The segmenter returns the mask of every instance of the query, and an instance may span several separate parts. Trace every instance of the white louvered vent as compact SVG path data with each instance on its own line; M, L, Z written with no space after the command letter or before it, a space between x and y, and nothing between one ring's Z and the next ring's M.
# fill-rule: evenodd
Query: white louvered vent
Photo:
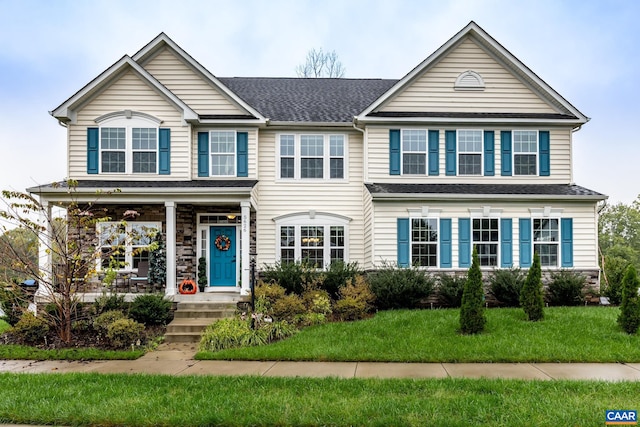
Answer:
M454 85L454 90L470 90L479 91L484 90L485 86L484 82L481 76L477 73L473 71L469 70L460 74L457 78Z

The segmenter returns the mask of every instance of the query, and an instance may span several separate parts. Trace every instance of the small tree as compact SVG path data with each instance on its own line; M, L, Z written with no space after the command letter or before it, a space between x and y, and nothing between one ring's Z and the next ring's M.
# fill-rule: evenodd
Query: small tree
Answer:
M149 278L151 283L164 287L166 282L166 246L161 232L158 232L155 237L155 241L157 245L156 249L150 252L149 257Z
M339 60L336 51L326 52L321 48L317 50L313 49L308 51L305 63L297 66L296 71L298 77L313 78L342 78L345 74L345 69Z
M199 288L200 291L203 292L208 283L207 276L207 267L206 258L204 257L200 257L198 261L198 278L197 280Z
M535 252L532 265L529 270L523 287L520 296L520 303L529 321L538 321L543 319L544 315L544 303L542 291L541 272L541 267L539 255Z
M640 298L638 295L638 289L640 284L635 266L631 265L627 269L623 278L622 301L620 308L620 313L618 319L618 323L626 333L630 334L635 334L640 326Z
M460 326L462 334L474 334L482 332L486 323L483 300L484 295L482 277L477 251L474 247L472 258L472 265L469 270L463 293L460 315Z

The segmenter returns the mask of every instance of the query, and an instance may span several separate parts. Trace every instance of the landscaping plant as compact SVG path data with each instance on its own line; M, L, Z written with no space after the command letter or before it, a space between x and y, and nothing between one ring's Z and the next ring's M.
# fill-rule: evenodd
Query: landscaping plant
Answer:
M341 260L338 260L331 263L326 271L322 275L322 286L329 294L334 299L338 299L340 288L346 285L349 280L353 280L356 276L362 274L358 266L357 262L347 263Z
M170 319L171 313L171 301L165 299L163 295L156 295L148 294L146 295L141 295L135 298L131 305L129 314L134 320L147 326L163 325L167 324Z
M374 308L375 297L368 284L363 276L356 276L354 280L349 280L347 284L340 289L340 298L334 303L334 313L339 320L348 321L359 320L369 316Z
M419 307L422 301L430 296L435 286L435 280L426 272L415 267L401 268L395 266L385 265L384 267L370 274L368 278L371 290L375 296L376 300L376 306L382 310L390 309L413 308Z
M462 301L462 297L466 281L466 277L453 274L442 273L438 277L439 285L438 283L437 291L438 301L442 306L454 308L460 308Z
M586 277L579 273L571 270L564 269L551 273L551 281L548 285L547 294L547 298L550 305L558 305L573 306L582 304L584 297L584 288L586 281Z
M307 285L315 282L318 278L318 273L314 267L304 262L278 262L273 265L265 265L263 272L265 282L272 282L281 286L289 293L301 294Z
M529 321L538 321L543 319L544 315L544 302L542 288L540 259L538 254L534 252L533 263L529 270L523 287L520 296L520 302L526 316Z
M474 247L472 258L472 265L469 270L463 293L460 314L460 329L463 334L476 334L483 331L486 323L486 319L484 311L484 297L482 277L482 273L480 269L479 260L476 247Z
M640 298L638 295L639 281L636 269L633 265L629 265L623 278L622 299L620 310L620 314L618 318L618 323L626 333L630 334L635 334L640 326Z
M515 267L507 269L497 269L493 271L490 280L490 293L499 301L502 306L513 307L518 307L520 304L520 294L525 281L526 275L520 268Z

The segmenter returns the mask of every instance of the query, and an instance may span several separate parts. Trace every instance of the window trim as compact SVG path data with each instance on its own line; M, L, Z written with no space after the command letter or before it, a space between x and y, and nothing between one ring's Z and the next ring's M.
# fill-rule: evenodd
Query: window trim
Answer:
M129 115L118 113L111 114L102 116L95 120L98 125L98 173L104 175L150 176L159 175L160 127L160 122L151 116L137 114ZM155 155L156 153L155 172L133 172L133 156L134 152L151 152L151 150L133 150L133 128L151 129L155 129L156 143ZM105 128L125 128L125 150L102 149L102 133ZM108 152L120 152L124 151L125 157L125 168L124 172L109 172L103 171L103 153Z
M464 177L473 177L484 176L484 148L485 144L484 137L484 129L456 129L456 175ZM463 152L460 149L460 131L467 132L479 132L481 138L480 143L480 148L479 152L471 152L467 151ZM460 156L464 154L480 155L480 170L478 174L461 174L461 165Z
M314 182L323 182L327 181L336 182L348 182L349 162L349 135L345 133L309 132L281 132L276 134L275 143L275 163L276 167L275 176L276 181L291 182L303 182L307 183ZM304 135L314 136L315 135L323 137L323 174L322 178L301 178L302 172L301 137ZM284 136L293 136L294 146L294 155L281 156L281 138ZM331 136L342 136L343 140L343 156L331 156ZM331 178L331 159L336 159L343 158L343 178ZM282 177L282 158L294 158L294 177ZM307 157L317 157L315 156L304 156Z
M412 176L428 176L429 168L429 129L425 128L401 128L400 141L400 171L401 175ZM425 136L425 149L423 152L419 151L414 151L404 150L404 137L405 131L419 131L424 132ZM423 154L425 161L425 169L424 173L411 173L405 172L404 167L404 154Z
M512 142L511 154L512 176L523 177L536 177L540 176L540 144L539 129L511 129L511 144ZM515 132L535 132L536 136L535 167L536 169L535 174L517 174L516 169L515 158L516 154L525 154L527 153L520 152L516 153Z
M96 223L97 249L99 253L96 262L96 271L104 271L102 264L102 256L101 252L103 247L113 247L111 246L103 245L101 233L104 226L124 226L125 230L125 241L123 245L125 249L125 263L124 267L116 270L117 272L128 273L138 270L133 268L133 253L134 247L132 239L132 230L135 225L139 225L150 228L155 228L158 232L162 232L162 223L158 221L128 221L124 222L120 221L105 221ZM135 247L140 247L139 245Z

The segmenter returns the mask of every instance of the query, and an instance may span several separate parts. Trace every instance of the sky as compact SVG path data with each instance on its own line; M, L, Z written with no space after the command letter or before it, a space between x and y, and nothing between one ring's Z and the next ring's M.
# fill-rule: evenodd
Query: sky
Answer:
M631 203L640 193L640 140L632 125L640 120L640 24L640 3L636 0L619 1L507 0L232 0L226 1L166 0L0 0L0 189L18 190L66 178L66 132L49 113L124 55L133 55L162 31L217 77L292 77L310 49L335 50L346 71L345 78L401 78L466 25L473 20L591 120L573 135L574 183L608 195L610 203Z

